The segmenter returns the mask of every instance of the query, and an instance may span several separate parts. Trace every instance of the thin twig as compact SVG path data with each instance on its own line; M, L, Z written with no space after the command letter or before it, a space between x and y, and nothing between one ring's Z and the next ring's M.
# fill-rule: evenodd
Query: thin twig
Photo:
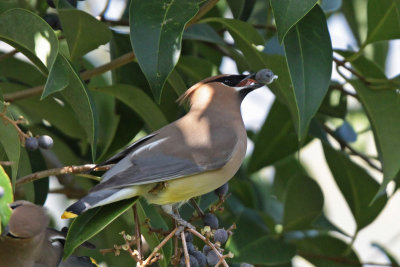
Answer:
M138 257L141 261L142 259L142 254L143 256L142 249L141 232L140 225L139 216L138 216L136 203L132 206L134 217L135 229L136 247L136 248L138 252Z
M219 258L220 260L221 258L223 259L221 263L226 267L229 267L222 255L217 249L212 242L211 242L205 237L197 231L195 229L187 228L187 232L188 231L195 235L199 238L209 246L212 248L212 249L216 254Z
M110 70L115 69L132 62L135 57L134 52L129 52L105 64L95 68L82 72L81 75L82 80L87 80L93 77L104 73ZM44 88L44 85L40 85L35 87L7 94L4 94L4 100L8 102L12 102L21 99L41 94Z
M49 176L56 175L72 173L79 173L83 172L88 171L94 168L95 171L105 171L111 168L112 166L113 165L108 165L96 167L96 165L94 164L84 164L86 165L74 166L74 165L51 169L46 170L33 173L29 175L23 177L17 180L16 185L17 186L18 186L44 178Z
M204 213L199 206L194 198L193 198L191 199L190 200L190 201L194 207L197 212L197 213L201 218L204 217Z
M195 17L194 17L187 23L185 28L189 27L190 25L194 24L198 21L208 12L220 1L218 0L210 0L205 3L205 4L201 6L198 12Z
M156 254L167 242L167 241L173 237L178 230L178 227L176 227L169 235L160 242L160 244L155 247L152 252L147 258L148 259L144 260L140 266L146 266Z
M27 138L29 138L29 135L23 132L18 125L23 123L23 117L21 117L17 120L16 121L13 119L8 117L6 113L7 109L7 108L10 104L8 102L4 102L3 105L3 109L0 113L0 117L3 121L4 125L5 124L9 123L17 130L19 138L22 144L26 143L23 141Z
M181 234L182 245L184 253L186 267L190 267L190 259L188 251L186 242L185 233L186 232L182 231Z
M359 99L358 95L354 93L348 91L344 89L343 85L337 84L332 84L328 87L331 89L337 90L342 92L346 95L348 95L357 99Z
M367 85L370 85L370 82L367 81L365 77L353 69L353 68L346 66L347 61L338 59L338 58L333 57L333 61L338 65L336 66L341 66L343 67L354 75L362 81Z
M370 158L360 152L356 150L346 142L337 136L334 131L327 126L325 125L323 125L324 130L338 142L341 146L346 148L350 150L353 154L359 157L364 161L371 167L378 171L382 172L382 169L373 163Z
M2 54L0 54L0 61L2 61L8 58L13 56L19 52L18 50L14 49L6 53Z
M14 162L10 161L0 161L0 165L3 166L10 166L14 164Z
M109 0L107 0L106 4L105 4L103 9L98 16L99 16L101 21L103 20L104 16L108 9L111 1Z

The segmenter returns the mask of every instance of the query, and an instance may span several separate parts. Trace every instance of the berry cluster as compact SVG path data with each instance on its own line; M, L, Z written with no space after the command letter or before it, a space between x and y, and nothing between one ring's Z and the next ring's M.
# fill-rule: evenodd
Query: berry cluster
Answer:
M39 148L39 147L43 149L49 149L54 145L53 140L50 136L46 135L44 135L37 137L30 137L26 138L25 143L26 150L33 151Z

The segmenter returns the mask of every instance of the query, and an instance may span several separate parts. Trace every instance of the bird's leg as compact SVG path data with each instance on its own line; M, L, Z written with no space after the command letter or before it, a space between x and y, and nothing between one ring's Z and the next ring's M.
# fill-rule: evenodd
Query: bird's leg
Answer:
M188 228L195 229L195 227L188 222L181 218L181 217L178 210L178 206L176 205L163 205L162 208L179 226L179 230L177 231L176 235L180 235L180 233L185 229L183 228Z

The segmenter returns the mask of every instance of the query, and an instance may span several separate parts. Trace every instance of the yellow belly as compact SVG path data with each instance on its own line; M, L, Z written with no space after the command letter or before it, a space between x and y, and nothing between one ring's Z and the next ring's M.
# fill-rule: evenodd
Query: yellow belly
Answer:
M232 178L239 168L245 156L246 144L239 144L237 150L227 164L220 169L214 171L210 171L186 177L176 179L166 182L166 187L163 189L154 193L148 193L143 195L149 203L160 205L165 205L188 200L188 199L208 193L216 189L224 184Z

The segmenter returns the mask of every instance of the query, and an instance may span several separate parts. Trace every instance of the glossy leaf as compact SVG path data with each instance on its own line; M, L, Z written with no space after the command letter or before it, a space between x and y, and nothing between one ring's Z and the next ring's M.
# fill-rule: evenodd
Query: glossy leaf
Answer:
M34 196L34 202L35 204L43 206L46 201L49 191L49 177L45 177L45 178L40 179L33 182ZM28 151L29 159L31 167L31 173L34 173L40 171L46 170L47 168L44 158L39 148L39 150L33 151Z
M71 60L78 58L95 49L101 45L108 43L111 38L111 33L107 26L89 14L83 11L75 9L59 9L58 11L64 33L68 43Z
M251 173L263 167L273 164L281 159L290 155L297 151L300 147L296 133L291 120L291 115L286 107L278 101L275 101L269 112L268 116L254 142L255 147L248 165L248 171Z
M284 202L284 206L283 227L285 231L298 230L310 229L313 222L321 215L324 202L324 198L321 190L318 184L313 179L301 174L293 177L289 182L287 186L286 195Z
M228 0L227 2L232 12L233 16L235 19L239 19L245 21L248 19L252 11L255 4L256 0Z
M340 266L348 267L355 266L361 266L361 264L356 253L352 250L349 250L349 244L347 244L343 241L335 237L328 235L320 235L322 236L311 237L299 240L295 242L298 249L298 254L304 258L315 266L334 267L338 266L338 262L332 261L331 258L339 258L350 261L348 263L344 262L340 262Z
M94 160L96 156L97 132L97 117L95 107L93 101L88 92L84 83L70 62L62 55L58 53L57 59L57 63L55 63L50 74L44 91L42 97L45 97L58 91L62 90L61 93L64 98L72 108L76 115L80 124L85 131L87 139L91 145L92 149L92 156ZM48 83L61 86L60 88L54 87L47 87ZM55 82L48 82L53 81Z
M19 50L33 62L43 73L47 74L49 69L54 62L58 52L58 40L52 28L43 20L40 17L33 13L24 9L12 9L5 12L0 15L0 39Z
M293 26L297 23L314 7L318 0L305 0L301 1L287 0L270 0L270 1L274 15L275 21L277 26L279 42L282 43L285 36Z
M137 198L133 198L124 200L103 206L98 207L90 209L79 216L74 220L69 228L64 247L64 254L63 258L65 259L70 256L77 247L94 236L133 205L136 202Z
M204 23L200 24L194 24L189 27L185 30L183 35L183 39L192 40L197 40L214 43L221 45L225 45L225 43L222 37L218 35L216 31L209 25Z
M317 5L300 21L289 31L284 41L284 45L288 64L291 78L293 84L297 107L299 114L299 125L295 125L299 136L299 139L303 139L306 135L310 121L317 111L327 92L330 81L332 69L332 47L325 16L321 8Z
M0 198L0 235L2 231L8 224L8 222L11 216L12 212L11 207L10 209L9 204L13 202L13 192L10 179L7 174L4 170L2 166L0 164L0 186L2 190L3 194Z
M323 144L326 160L334 178L348 205L353 215L357 225L357 230L360 230L372 222L379 214L387 202L387 198L386 194L380 195L371 205L371 202L378 191L379 185L364 169L349 159L347 155L342 152L336 150L327 144Z
M256 48L259 45L263 45L264 41L258 32L249 24L239 20L213 17L214 18L208 18L199 22L208 23L212 22L221 24L227 28L229 32L235 40L235 44L243 53L250 66L251 66L253 71L256 71L262 68L266 67L265 63L261 54Z
M33 65L28 62L12 57L10 57L0 61L0 72L2 76L15 81L19 81L27 85L31 86L35 86L43 84L46 82L46 77ZM21 75L22 72L25 75Z
M11 166L12 174L12 183L14 187L14 185L18 170L18 166L21 146L18 133L16 129L9 123L5 123L1 117L0 120L0 142L2 145L7 156L9 161L14 162ZM3 110L3 102L0 96L0 110ZM10 112L6 112L6 116L13 119L13 118ZM1 90L1 84L0 87Z
M199 1L195 0L176 0L167 2L160 0L152 0L146 1L136 0L132 0L130 7L130 14L129 18L130 24L131 41L137 60L151 87L155 99L158 103L160 101L162 89L166 80L178 61L181 50L181 43L183 31L186 24L190 19L194 17L198 10Z
M289 262L295 255L296 249L294 245L286 243L284 241L270 237L265 236L251 243L242 247L239 253L235 253L235 257L233 259L234 262L244 262L254 264L270 265L274 265L283 264Z
M97 91L106 93L114 96L119 99L134 110L146 123L150 128L153 131L157 130L168 123L165 117L158 107L152 100L149 96L148 96L141 90L135 87L128 85L119 84L113 86L105 87L101 87L94 89Z
M379 155L380 161L382 162L384 175L384 184L393 179L400 169L400 141L398 137L400 134L400 95L393 90L372 90L366 87L364 83L358 80L352 80L350 82L357 92L370 121L375 138L375 142Z
M367 38L365 44L371 43L373 42L400 38L400 2L397 0L368 0L368 29Z

